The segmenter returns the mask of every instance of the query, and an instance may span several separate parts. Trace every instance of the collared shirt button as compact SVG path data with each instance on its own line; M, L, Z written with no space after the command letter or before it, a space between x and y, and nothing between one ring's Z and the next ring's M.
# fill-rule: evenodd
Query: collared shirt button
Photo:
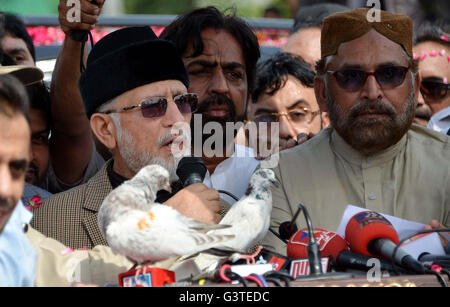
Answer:
M375 200L376 199L376 195L374 193L370 193L369 195L369 199L371 200Z

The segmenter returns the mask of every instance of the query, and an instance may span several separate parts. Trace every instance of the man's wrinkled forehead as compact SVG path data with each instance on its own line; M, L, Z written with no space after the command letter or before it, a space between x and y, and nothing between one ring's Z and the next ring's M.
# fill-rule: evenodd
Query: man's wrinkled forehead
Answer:
M198 57L221 59L225 57L231 57L238 59L241 64L245 66L242 47L236 38L233 34L223 29L206 28L208 29L203 30L201 34L201 42L188 43L186 50L183 54L183 60L189 62ZM199 47L201 43L202 48Z
M332 63L339 63L339 68L346 67L369 69L371 65L376 67L385 65L408 66L408 56L402 46L390 40L381 34L374 30L373 30L354 40L343 43L339 46L337 54L333 58Z

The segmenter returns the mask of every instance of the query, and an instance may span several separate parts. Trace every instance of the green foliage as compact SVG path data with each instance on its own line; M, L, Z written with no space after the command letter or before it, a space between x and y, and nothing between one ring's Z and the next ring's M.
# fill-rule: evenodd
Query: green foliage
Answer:
M262 17L266 5L255 3L255 1L231 0L150 0L124 0L126 14L154 14L177 15L185 12L191 9L208 6L215 6L222 10L230 8L235 8L238 16L241 17ZM273 0L277 2L276 7L281 7L277 3L282 3L286 0ZM282 11L284 15L284 9Z
M273 6L279 9L283 18L291 18L291 14L290 9L288 5L286 0L272 0L269 6Z
M196 7L213 6L217 7L221 10L225 10L233 7L236 11L236 15L240 17L261 17L265 8L260 5L256 5L252 2L239 0L199 0Z
M14 0L0 0L0 10L3 11L12 13L20 15L50 15L58 13L58 6L59 0Z
M124 1L125 9L125 14L156 14L173 15L177 15L182 13L193 8L195 4L196 0L150 0L127 0Z

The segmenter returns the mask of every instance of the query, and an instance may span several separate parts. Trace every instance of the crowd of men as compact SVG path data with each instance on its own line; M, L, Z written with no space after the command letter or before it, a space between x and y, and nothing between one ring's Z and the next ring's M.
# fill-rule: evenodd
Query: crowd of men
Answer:
M306 205L316 226L335 231L346 206L351 204L425 224L430 228L450 227L450 221L450 131L450 32L448 28L431 24L414 33L412 19L406 16L381 11L379 21L368 22L368 9L351 10L341 5L316 5L300 10L289 40L280 52L259 63L260 47L253 29L233 12L222 12L213 7L195 9L179 16L157 37L149 27L129 27L114 31L96 43L89 54L82 43L71 37L75 30L92 30L98 21L104 1L81 1L81 23L67 21L68 1L59 0L59 22L66 36L60 51L49 88L42 82L42 73L37 68L33 43L21 19L11 14L2 14L0 85L0 185L0 285L28 286L39 285L69 285L75 281L100 285L116 281L117 275L131 268L129 260L111 251L98 226L97 217L100 206L109 193L148 164L162 164L170 173L171 191L159 194L158 201L172 207L185 216L207 223L218 223L233 203L244 195L253 172L272 154L278 157L274 170L280 186L272 188L273 200L271 227L276 231L282 222L291 220L300 201ZM176 171L181 152L186 149L202 159L207 169L204 181L184 187L179 183ZM264 247L285 255L287 246L269 231L263 242ZM227 130L229 123L257 123L256 132L245 128ZM190 141L178 138L185 134L180 127L190 127ZM269 153L259 151L261 143L270 148ZM80 72L80 58L86 69ZM300 216L296 224L306 223Z

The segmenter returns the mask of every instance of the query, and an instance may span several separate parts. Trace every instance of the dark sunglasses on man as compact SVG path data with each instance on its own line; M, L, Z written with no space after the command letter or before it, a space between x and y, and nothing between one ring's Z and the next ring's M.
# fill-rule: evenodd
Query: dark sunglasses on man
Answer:
M395 65L384 65L372 72L368 72L359 68L346 68L336 71L329 71L326 73L332 74L336 79L339 86L345 90L350 91L358 91L364 86L369 76L374 76L382 89L392 89L402 84L405 79L406 74L410 67L397 66Z
M424 80L422 81L420 89L424 99L439 100L443 99L448 95L450 88L450 84L444 83L442 81L434 79L430 79L432 80Z
M151 98L145 98L140 104L122 108L117 110L110 110L103 113L105 114L118 113L130 110L137 108L140 108L144 118L154 118L164 116L166 112L168 103L167 99L163 97L153 97ZM194 112L196 110L198 102L198 96L193 93L187 93L174 97L173 99L179 110L182 114L186 114Z

